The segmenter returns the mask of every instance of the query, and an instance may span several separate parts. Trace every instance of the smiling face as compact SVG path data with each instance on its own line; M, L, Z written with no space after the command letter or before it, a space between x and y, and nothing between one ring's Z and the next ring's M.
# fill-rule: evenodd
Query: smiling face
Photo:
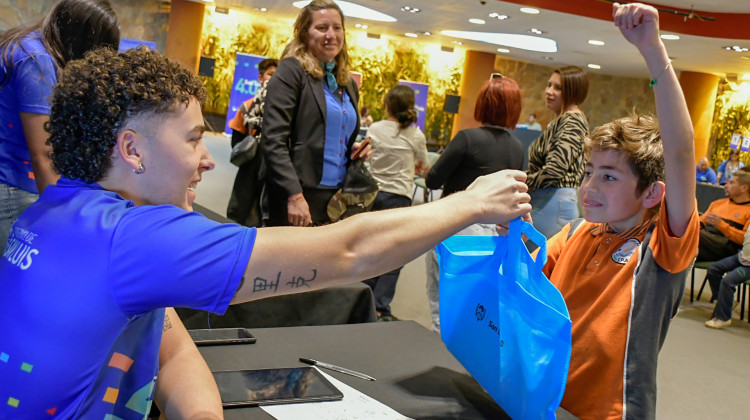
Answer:
M560 74L553 72L548 81L545 91L546 106L558 116L561 112L563 104L562 89L562 79Z
M605 151L592 151L589 161L585 167L583 181L579 190L579 198L582 205L584 218L589 222L600 223L607 223L617 232L625 231L639 224L648 208L643 201L649 192L648 187L641 194L637 194L638 178L622 154L612 150Z
M311 53L319 60L323 62L332 62L344 46L344 31L341 16L337 10L333 9L323 9L312 12L312 20L309 28L307 32L307 46Z
M142 203L155 205L170 204L192 211L192 204L196 197L194 189L200 181L203 173L214 168L214 161L202 140L202 136L205 129L199 103L195 100L190 100L187 106L180 104L174 112L166 114L165 118L150 118L147 123L153 128L149 134L148 127L141 137L146 137L141 157L145 170L142 174L137 175L139 183L139 198Z

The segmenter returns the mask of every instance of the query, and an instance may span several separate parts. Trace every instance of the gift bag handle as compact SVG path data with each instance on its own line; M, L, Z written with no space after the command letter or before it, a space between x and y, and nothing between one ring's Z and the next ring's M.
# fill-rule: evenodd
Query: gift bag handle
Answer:
M498 247L497 251L507 251L507 259L496 258L497 261L513 261L512 267L508 267L514 272L517 272L520 267L520 252L528 252L521 237L522 234L526 235L528 239L538 246L538 251L535 263L535 268L541 272L547 260L547 255L546 238L529 223L521 220L521 218L516 218L510 222L508 233L508 244L507 248L502 250Z

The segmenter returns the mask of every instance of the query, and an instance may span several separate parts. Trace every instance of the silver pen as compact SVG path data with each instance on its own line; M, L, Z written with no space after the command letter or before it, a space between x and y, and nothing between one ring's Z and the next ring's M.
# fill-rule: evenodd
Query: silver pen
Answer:
M377 380L375 378L365 374L342 367L319 361L312 359L300 357L298 361L308 364L335 371L339 372L367 380L373 381Z

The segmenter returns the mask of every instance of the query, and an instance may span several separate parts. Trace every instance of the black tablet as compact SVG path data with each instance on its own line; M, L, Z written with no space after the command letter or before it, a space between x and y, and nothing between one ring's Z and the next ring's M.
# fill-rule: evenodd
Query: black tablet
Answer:
M196 345L209 345L232 344L246 344L255 343L257 339L248 329L242 328L219 328L215 329L204 329L188 330L189 333Z
M226 371L212 372L219 388L224 407L234 407L303 402L341 400L344 395L318 371L312 367L297 367L254 370Z

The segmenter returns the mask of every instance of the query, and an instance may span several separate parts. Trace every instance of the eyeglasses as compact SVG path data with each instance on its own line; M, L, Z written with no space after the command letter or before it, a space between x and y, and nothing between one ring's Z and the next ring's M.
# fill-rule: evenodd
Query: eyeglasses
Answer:
M491 80L498 78L503 78L504 76L502 74L498 73L492 73L489 79L489 81L493 81Z

